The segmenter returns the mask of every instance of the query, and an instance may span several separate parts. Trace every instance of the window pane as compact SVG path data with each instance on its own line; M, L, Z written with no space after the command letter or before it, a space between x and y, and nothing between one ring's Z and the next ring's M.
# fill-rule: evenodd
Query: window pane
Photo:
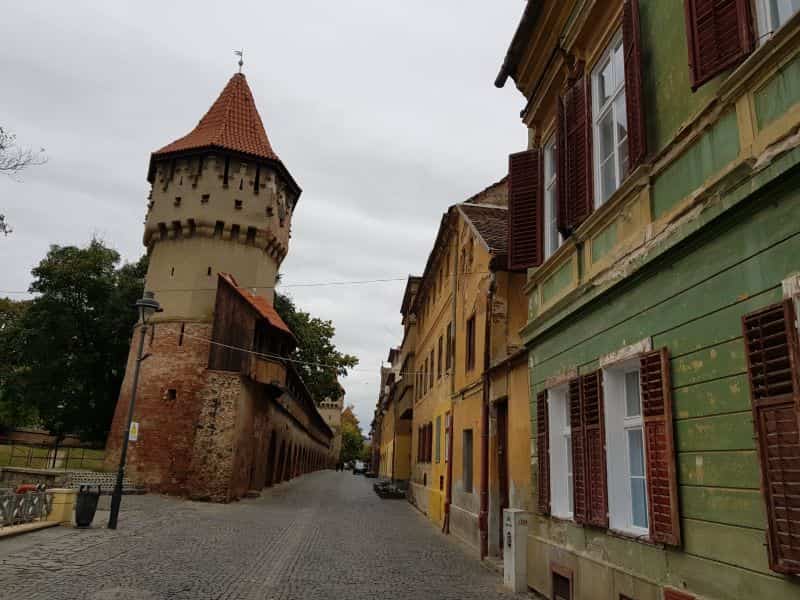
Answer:
M619 86L624 84L624 55L622 42L621 39L618 45L614 50L613 57L614 83L614 89L617 89Z
M616 121L616 136L618 147L617 157L619 164L620 180L624 179L627 175L628 171L628 158L627 125L626 99L624 90L623 89L614 101L614 114Z
M616 180L615 165L613 160L609 159L605 163L601 165L601 200L603 201L607 200L616 189Z
M609 60L602 68L598 76L598 98L599 106L604 106L613 93L615 86L612 63Z
M565 438L566 445L567 465L568 495L568 504L570 513L574 512L573 501L573 479L572 458L571 435L567 435Z
M625 374L626 416L630 417L635 416L639 416L641 413L640 390L640 380L639 371L633 371Z
M627 431L628 437L630 476L643 477L644 473L643 445L642 438L642 430L637 428Z
M601 119L598 125L599 133L600 162L602 163L613 155L614 149L613 122L613 116L612 111L608 111Z
M637 527L648 528L647 502L645 487L645 480L641 478L631 478L631 485L632 511L632 524Z
M777 28L786 23L800 8L800 0L772 0L773 27Z

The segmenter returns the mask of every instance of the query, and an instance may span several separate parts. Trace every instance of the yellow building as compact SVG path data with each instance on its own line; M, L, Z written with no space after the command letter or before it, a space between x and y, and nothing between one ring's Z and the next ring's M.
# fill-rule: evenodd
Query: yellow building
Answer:
M391 418L392 426L386 425L387 415L411 415L410 501L435 523L487 555L501 553L501 510L507 507L530 508L530 426L527 367L517 331L526 323L527 308L522 291L526 274L507 270L507 186L504 179L464 202L450 207L444 215L422 278L414 278L403 299L404 343L394 357L376 418L381 421L381 475L390 472L384 463L391 456L389 431L396 440L398 419Z

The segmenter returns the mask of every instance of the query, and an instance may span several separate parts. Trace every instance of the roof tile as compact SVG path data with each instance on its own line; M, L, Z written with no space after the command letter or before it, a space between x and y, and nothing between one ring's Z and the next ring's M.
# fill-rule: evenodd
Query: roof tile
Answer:
M251 155L258 158L279 161L277 154L273 151L257 109L252 93L243 74L237 72L230 80L220 95L195 128L190 133L153 153L153 157L185 151L207 148L219 148Z
M465 203L460 203L459 208L472 224L488 246L491 253L497 255L506 254L508 250L507 209L499 206Z
M220 273L220 276L235 289L244 300L248 302L253 309L262 317L268 321L270 325L288 334L294 339L296 339L293 333L274 308L264 297L255 295L245 289L240 287L233 275L226 273Z

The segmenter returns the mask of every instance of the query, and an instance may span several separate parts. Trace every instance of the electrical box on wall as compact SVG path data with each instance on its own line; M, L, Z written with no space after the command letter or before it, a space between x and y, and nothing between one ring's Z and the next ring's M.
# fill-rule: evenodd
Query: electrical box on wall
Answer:
M526 555L527 551L527 537L529 518L529 513L520 509L504 509L503 514L503 547L504 569L504 585L516 593L527 591Z

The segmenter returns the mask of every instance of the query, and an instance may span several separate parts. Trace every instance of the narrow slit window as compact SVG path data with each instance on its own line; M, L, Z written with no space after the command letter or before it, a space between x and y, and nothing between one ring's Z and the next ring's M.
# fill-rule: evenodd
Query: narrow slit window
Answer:
M237 240L239 239L240 231L240 225L236 224L231 226L230 239L233 240Z
M182 346L183 344L185 327L185 323L181 323L180 331L179 336L178 342L178 346Z
M237 200L234 200L234 208L237 210L241 210L243 207L243 201L239 199L235 199Z
M214 236L215 237L221 237L223 233L224 227L224 222L222 221L218 221L215 223Z
M176 196L174 200L174 206L180 206L182 201L182 197L178 196Z

